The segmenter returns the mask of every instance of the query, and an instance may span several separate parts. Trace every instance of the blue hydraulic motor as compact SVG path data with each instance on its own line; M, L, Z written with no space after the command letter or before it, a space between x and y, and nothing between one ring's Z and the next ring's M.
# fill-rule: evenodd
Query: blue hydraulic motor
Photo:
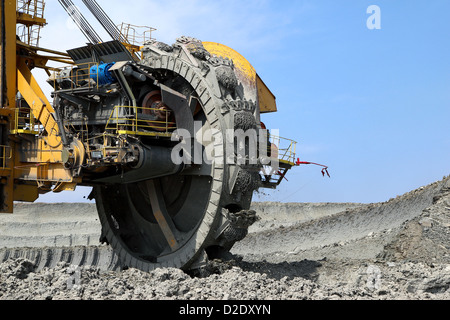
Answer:
M110 84L115 82L116 80L114 76L109 70L115 63L102 63L104 64L94 65L90 68L90 78L94 80L98 85L105 85Z

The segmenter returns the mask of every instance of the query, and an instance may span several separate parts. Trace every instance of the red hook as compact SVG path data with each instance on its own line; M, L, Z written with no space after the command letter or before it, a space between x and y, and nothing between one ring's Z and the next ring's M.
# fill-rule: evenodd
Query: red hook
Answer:
M319 166L324 167L321 172L324 177L326 173L329 178L330 176L330 175L328 171L328 167L324 165L316 163L310 162L300 161L300 160L298 157L296 164L296 165L307 164L311 164Z

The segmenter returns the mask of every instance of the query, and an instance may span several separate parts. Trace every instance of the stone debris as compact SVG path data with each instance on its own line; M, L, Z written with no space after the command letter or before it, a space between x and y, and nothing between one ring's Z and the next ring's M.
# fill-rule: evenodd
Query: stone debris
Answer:
M336 214L326 215L297 224L272 216L275 225L255 229L232 249L231 259L211 261L209 272L197 276L178 269L157 269L148 273L132 268L124 270L105 266L116 266L115 259L106 248L87 246L88 251L78 247L79 255L63 250L57 257L71 257L71 261L54 262L46 265L44 255L30 251L29 257L40 257L39 261L19 256L20 249L0 262L0 300L398 300L450 300L450 178L443 180L380 204L358 205ZM73 264L83 257L83 261L97 261L97 265ZM56 249L47 249L51 254L46 255L55 257Z
M146 273L136 269L128 269L124 271L102 271L93 267L80 267L61 262L53 269L46 268L33 273L30 261L23 259L11 259L1 264L0 287L0 300L7 300L305 300L344 299L348 300L371 299L450 299L450 266L441 264L430 266L423 264L406 263L393 266L385 264L362 266L347 276L347 280L337 278L318 281L298 276L294 277L286 276L278 278L266 273L246 271L239 267L233 267L220 274L214 274L204 278L192 277L180 270L171 268L159 269Z

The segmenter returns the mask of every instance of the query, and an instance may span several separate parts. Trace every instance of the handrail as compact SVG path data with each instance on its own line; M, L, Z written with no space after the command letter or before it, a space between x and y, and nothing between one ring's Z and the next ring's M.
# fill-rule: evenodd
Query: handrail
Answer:
M271 145L269 146L271 153L271 157L277 157L279 161L290 163L288 164L294 165L296 160L296 150L297 142L293 140L270 134L269 133L269 137L271 141ZM276 156L272 154L276 152Z
M12 134L24 133L27 134L39 134L39 130L36 130L36 126L39 126L36 123L36 119L33 114L30 108L19 107L14 109L15 116L14 119L14 127L11 131Z
M112 130L119 134L143 135L156 136L170 136L176 128L176 123L170 120L170 113L166 111L166 118L162 120L143 119L140 115L150 114L162 110L155 108L140 107L130 106L115 106L110 115L105 128L107 130Z
M57 81L61 81L66 80L70 83L70 88L66 88L72 90L79 87L86 86L90 89L98 89L99 85L99 64L95 62L87 62L80 65L73 65L64 67L58 72L54 72L52 78L53 82L53 86L56 87ZM92 70L96 70L96 72L92 72ZM91 68L95 66L98 68ZM90 80L94 80L94 82Z

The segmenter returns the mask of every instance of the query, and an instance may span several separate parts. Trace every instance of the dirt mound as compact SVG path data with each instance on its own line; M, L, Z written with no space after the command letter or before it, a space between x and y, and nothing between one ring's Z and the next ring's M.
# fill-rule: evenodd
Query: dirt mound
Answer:
M352 248L342 254L340 258L375 258L402 228L404 224L422 215L423 211L430 207L436 199L442 198L450 184L450 177L444 177L444 179L412 191L382 203L375 203L357 206L338 213L287 226L282 226L249 234L245 239L235 245L231 252L249 258L264 259L270 256L283 255L282 253L290 253L310 259L320 259L333 253L336 247Z
M448 182L432 200L432 205L424 210L421 215L403 224L400 231L393 241L386 245L382 253L380 253L379 257L386 260L395 261L407 261L429 263L450 263L450 185Z

